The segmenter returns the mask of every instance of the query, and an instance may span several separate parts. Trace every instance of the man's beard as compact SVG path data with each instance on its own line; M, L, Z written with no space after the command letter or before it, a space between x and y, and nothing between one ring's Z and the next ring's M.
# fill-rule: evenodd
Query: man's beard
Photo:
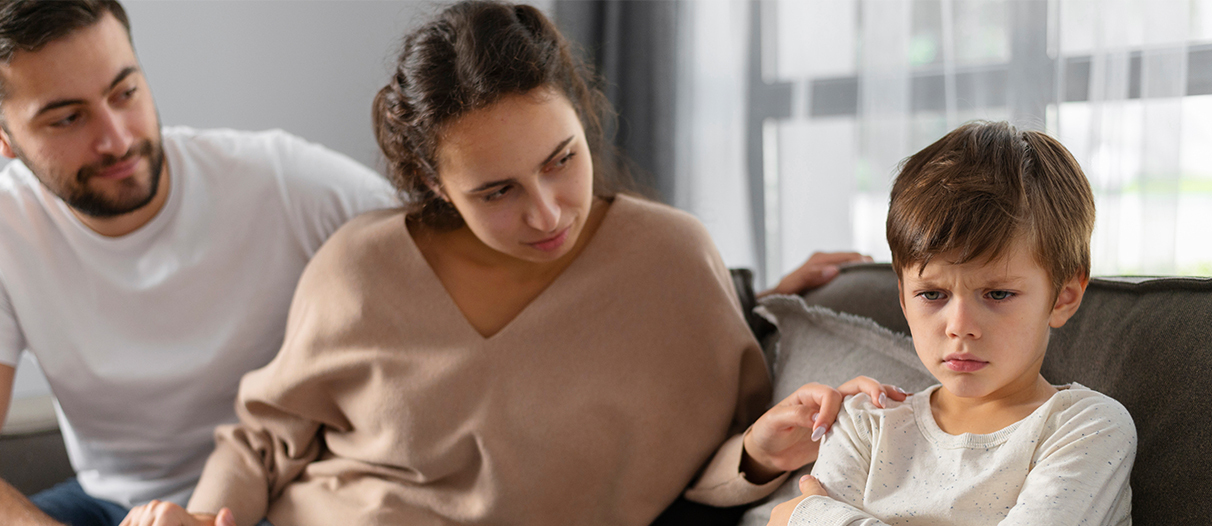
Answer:
M33 172L46 188L79 213L96 218L110 218L132 212L149 204L157 194L164 161L164 153L161 143L145 139L130 148L122 157L107 156L99 162L81 167L71 180L72 184L57 188L47 183L64 181L70 178L48 178L49 173L32 164L15 143L11 143L17 156ZM117 183L119 196L111 197L89 187L90 180L108 168L136 157L147 158L150 178L145 189L141 189L137 173Z

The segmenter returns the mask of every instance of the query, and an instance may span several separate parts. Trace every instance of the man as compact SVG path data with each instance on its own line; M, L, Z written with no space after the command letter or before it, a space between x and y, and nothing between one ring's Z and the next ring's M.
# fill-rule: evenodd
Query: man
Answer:
M0 154L17 159L0 172L0 422L11 397L15 363L26 348L37 357L57 398L59 420L77 478L28 499L0 480L0 524L117 524L132 504L159 498L184 504L212 447L214 425L234 421L233 402L241 375L268 362L279 348L292 291L306 262L333 231L359 212L395 205L394 191L379 175L343 156L281 132L249 133L160 127L154 101L132 47L125 11L115 0L0 0Z

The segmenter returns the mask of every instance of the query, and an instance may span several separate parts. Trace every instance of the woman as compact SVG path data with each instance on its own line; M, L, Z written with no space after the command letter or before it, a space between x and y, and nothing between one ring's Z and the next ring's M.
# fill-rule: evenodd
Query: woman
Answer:
M730 279L704 228L686 213L619 193L625 186L603 138L601 118L608 110L554 26L534 7L467 1L451 7L406 38L393 81L375 97L376 134L407 207L360 216L334 235L308 266L299 284L281 353L269 365L244 377L236 407L242 423L216 430L217 447L189 504L193 517L160 502L132 510L128 524L194 524L230 521L252 525L263 516L275 524L649 524L682 493L700 503L725 506L751 502L774 490L784 472L814 459L816 446L807 437L833 420L841 396L824 386L808 386L763 416L748 434L740 434L763 411L770 389L761 354L740 314ZM868 381L854 384L874 393L885 388Z

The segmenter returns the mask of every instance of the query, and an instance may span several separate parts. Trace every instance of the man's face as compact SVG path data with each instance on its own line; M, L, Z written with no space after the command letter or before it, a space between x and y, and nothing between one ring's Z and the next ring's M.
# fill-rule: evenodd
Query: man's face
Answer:
M10 158L20 158L50 191L83 215L104 218L122 215L147 205L155 197L164 161L155 104L139 66L124 26L108 13L98 22L52 42L36 52L17 51L8 65L0 64L6 95L0 105L4 125L0 133L0 153Z

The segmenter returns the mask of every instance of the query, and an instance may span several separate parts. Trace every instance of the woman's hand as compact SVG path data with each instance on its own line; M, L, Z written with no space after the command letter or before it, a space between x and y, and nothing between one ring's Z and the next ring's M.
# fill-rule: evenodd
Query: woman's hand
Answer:
M744 439L741 469L752 483L760 484L770 481L783 472L795 470L815 460L819 449L819 441L837 417L843 397L861 392L867 393L878 407L883 407L887 400L903 401L907 395L897 387L882 384L872 378L860 376L845 383L837 389L816 383L806 384L763 414L754 424Z
M772 511L771 516L767 526L787 526L794 510L802 500L810 496L829 496L817 478L810 475L805 475L799 479L799 485L802 495L778 505Z
M146 504L132 508L125 519L118 526L236 526L232 512L226 508L221 509L217 515L205 514L191 514L176 503L154 500Z
M838 274L840 265L851 263L871 262L873 258L854 252L846 252L824 253L816 252L811 255L807 261L798 268L785 276L774 288L761 293L759 297L771 294L796 294L825 284Z

